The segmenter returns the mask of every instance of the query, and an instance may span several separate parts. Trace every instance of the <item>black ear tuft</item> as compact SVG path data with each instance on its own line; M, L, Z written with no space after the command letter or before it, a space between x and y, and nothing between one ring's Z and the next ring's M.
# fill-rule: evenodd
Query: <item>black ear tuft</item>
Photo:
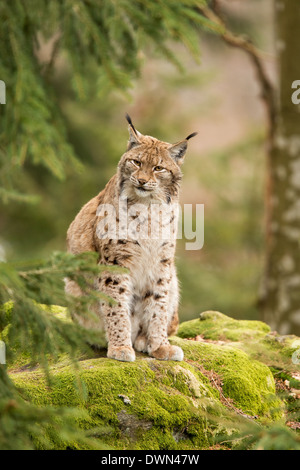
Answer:
M139 145L141 144L140 139L142 136L142 134L138 132L135 128L129 115L126 112L125 116L127 121L128 121L129 125L128 129L129 133L129 139L127 147L127 151L132 149L134 146Z
M185 140L188 140L194 137L199 133L195 132L191 134L187 137L186 138Z
M125 116L130 126L131 126L135 133L137 133L135 128L132 122L131 118L128 114L127 112Z
M132 122L131 118L130 117L127 112L125 116L126 118L126 119L131 126L133 125Z

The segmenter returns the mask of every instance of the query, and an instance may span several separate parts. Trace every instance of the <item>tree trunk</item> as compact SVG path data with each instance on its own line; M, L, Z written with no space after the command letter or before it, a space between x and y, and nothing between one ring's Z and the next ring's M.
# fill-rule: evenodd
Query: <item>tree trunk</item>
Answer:
M300 106L293 103L291 98L294 91L291 86L295 80L300 80L300 0L274 0L276 29L275 34L279 76L276 119L274 126L274 132L270 135L269 158L269 166L268 171L270 180L269 189L267 247L266 250L266 265L261 302L263 319L274 329L283 334L295 334L300 335Z

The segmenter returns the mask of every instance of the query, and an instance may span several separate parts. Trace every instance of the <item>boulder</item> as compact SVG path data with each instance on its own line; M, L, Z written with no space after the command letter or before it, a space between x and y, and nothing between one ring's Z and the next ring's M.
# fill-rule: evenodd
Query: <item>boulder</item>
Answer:
M274 374L277 370L288 370L292 375L299 367L295 355L298 338L292 337L282 337L271 331L267 325L258 321L235 320L221 313L209 311L201 313L198 318L180 324L177 335L170 338L170 342L181 347L185 353L183 362L157 360L139 352L134 363L119 362L107 358L105 349L99 351L85 350L78 354L77 368L68 357L63 357L50 367L51 383L47 380L43 371L39 366L26 366L27 358L19 358L17 362L8 365L9 375L25 399L40 406L69 407L85 410L85 417L77 420L76 425L86 430L108 449L145 450L157 449L188 450L234 447L235 441L231 438L242 426L259 423L266 425L282 421L285 413L285 402L278 396ZM66 444L56 439L55 429L51 431L53 447L57 449L71 448L78 449L83 448L79 441ZM65 310L61 307L54 307L53 314L63 317Z

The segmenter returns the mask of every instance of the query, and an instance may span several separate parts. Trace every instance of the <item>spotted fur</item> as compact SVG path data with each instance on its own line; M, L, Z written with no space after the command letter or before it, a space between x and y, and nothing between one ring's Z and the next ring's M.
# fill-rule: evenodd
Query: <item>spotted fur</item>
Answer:
M142 229L149 230L153 216L151 211L157 203L171 209L159 224L159 228L176 227L178 214L174 208L178 200L180 183L182 175L180 168L187 148L187 142L194 134L173 145L142 134L135 129L128 115L129 137L127 150L120 159L116 173L101 192L84 206L69 227L67 235L68 250L74 254L86 251L95 251L99 253L99 263L105 265L115 265L127 268L127 272L104 271L100 278L95 280L95 287L117 301L113 304L102 301L96 309L97 322L74 316L84 326L90 328L105 329L108 345L107 357L123 361L133 361L135 357L135 350L145 352L158 359L183 360L183 353L180 347L169 345L168 337L176 332L178 324L178 284L174 261L176 234L176 230L167 238L138 236ZM140 221L133 233L121 232L126 229L122 209L126 204L128 220L134 225L136 219ZM80 288L72 281L66 279L66 292L75 295L81 295ZM110 227L114 225L121 236L113 237L108 235ZM113 216L108 210L98 211L105 206L114 208ZM137 207L141 208L142 214L130 211Z

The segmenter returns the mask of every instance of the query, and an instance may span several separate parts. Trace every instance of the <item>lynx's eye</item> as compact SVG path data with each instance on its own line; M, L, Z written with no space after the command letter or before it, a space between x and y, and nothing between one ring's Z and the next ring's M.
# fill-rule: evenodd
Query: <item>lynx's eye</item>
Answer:
M138 167L142 166L141 165L141 162L138 160L133 159L129 161L131 162L131 163Z
M154 167L154 171L160 172L158 171L162 171L165 169L161 166L156 166Z

